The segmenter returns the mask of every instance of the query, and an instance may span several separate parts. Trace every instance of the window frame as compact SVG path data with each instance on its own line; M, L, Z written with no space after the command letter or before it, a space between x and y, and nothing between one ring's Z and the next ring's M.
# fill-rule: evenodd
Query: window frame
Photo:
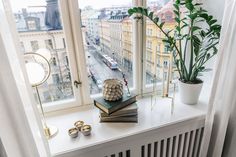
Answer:
M72 52L76 52L74 45L69 44L74 42L72 38L71 31L70 27L66 26L71 24L71 21L67 18L69 17L68 12L69 12L68 7L67 7L69 2L66 0L60 0L58 4L59 4L59 8L61 16L62 21L62 25L65 26L62 30L64 34L65 42L68 46L65 48L67 53L70 66L70 72L72 79L72 85L74 96L74 98L66 100L61 100L53 102L45 103L43 104L44 112L49 112L73 107L80 106L83 104L83 98L81 98L80 89L81 91L80 87L76 88L73 84L74 80L76 80L80 82L78 72L77 66L77 62L75 58L75 53ZM9 10L5 12L9 15L8 18L8 22L12 24L12 26L10 29L12 34L16 41L14 44L17 49L17 53L21 61L24 62L23 59L22 53L20 48L20 43L21 41L17 30L15 21L13 13L11 8L11 4L12 3L8 2L4 4ZM27 78L27 85L29 86L28 91L29 93L33 95L33 89L29 87L31 86ZM24 65L22 65L21 69L25 69ZM71 3L75 3L77 1L75 0L72 2L71 0ZM23 75L27 77L27 74ZM66 35L69 34L71 35Z
M44 104L44 108L45 112L47 112L69 108L78 106L87 105L93 103L92 98L101 97L103 94L90 95L89 88L89 84L87 76L83 74L87 73L85 52L83 44L81 41L83 39L82 35L81 24L82 23L79 8L79 2L76 0L69 1L65 0L59 0L58 2L59 6L64 35L64 40L66 44L66 49L70 66L72 80L72 84L75 81L81 82L77 89L73 84L74 99L66 100L62 100L54 102L46 103ZM145 93L151 92L153 85L146 85L146 66L145 62L143 62L146 57L146 20L141 21L132 19L132 40L133 44L132 51L137 53L133 53L133 86L130 91L142 96ZM132 0L132 6L147 6L146 0ZM161 83L158 83L158 87L161 87Z

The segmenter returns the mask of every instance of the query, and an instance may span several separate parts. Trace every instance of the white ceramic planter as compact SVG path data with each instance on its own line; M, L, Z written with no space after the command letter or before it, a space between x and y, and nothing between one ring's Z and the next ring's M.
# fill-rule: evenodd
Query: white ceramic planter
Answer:
M183 101L183 103L191 105L199 103L198 102L199 96L202 88L203 82L198 84L190 84L184 83L180 81L178 81L179 87L180 99L182 103Z

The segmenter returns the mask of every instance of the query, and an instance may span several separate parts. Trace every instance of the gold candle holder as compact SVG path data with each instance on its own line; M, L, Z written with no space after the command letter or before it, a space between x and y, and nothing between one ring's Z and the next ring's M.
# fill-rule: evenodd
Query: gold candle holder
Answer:
M79 132L77 128L72 128L68 130L68 133L70 137L75 138L78 136L78 132Z
M85 136L87 136L91 134L91 131L92 129L90 125L83 125L81 128L81 133Z
M80 131L82 126L84 125L84 122L80 120L78 122L77 120L74 124L75 127Z

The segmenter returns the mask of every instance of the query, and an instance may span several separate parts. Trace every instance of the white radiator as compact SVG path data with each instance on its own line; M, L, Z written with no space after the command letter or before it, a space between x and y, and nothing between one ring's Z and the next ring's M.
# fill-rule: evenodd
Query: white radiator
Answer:
M204 130L204 118L200 117L195 118L174 124L169 124L165 126L140 133L126 137L121 139L115 140L102 144L76 151L67 153L62 155L58 155L57 157L199 157L199 153L203 134Z

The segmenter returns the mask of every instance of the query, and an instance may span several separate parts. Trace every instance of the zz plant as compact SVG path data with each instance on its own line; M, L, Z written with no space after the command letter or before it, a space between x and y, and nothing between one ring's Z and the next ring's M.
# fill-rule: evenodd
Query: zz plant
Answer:
M167 43L169 49L173 54L174 62L176 65L178 73L179 73L180 81L187 83L194 84L202 82L198 77L200 73L206 71L204 64L215 55L216 55L218 50L217 45L219 42L221 26L217 24L217 20L207 13L207 11L202 8L202 4L198 3L194 3L193 0L176 0L173 3L173 11L175 15L175 20L176 22L175 29L167 32L164 31L165 22L156 16L154 12L150 11L146 8L140 7L135 7L128 10L129 16L135 15L134 19L142 19L144 15L155 24L161 31L165 36L163 42Z

